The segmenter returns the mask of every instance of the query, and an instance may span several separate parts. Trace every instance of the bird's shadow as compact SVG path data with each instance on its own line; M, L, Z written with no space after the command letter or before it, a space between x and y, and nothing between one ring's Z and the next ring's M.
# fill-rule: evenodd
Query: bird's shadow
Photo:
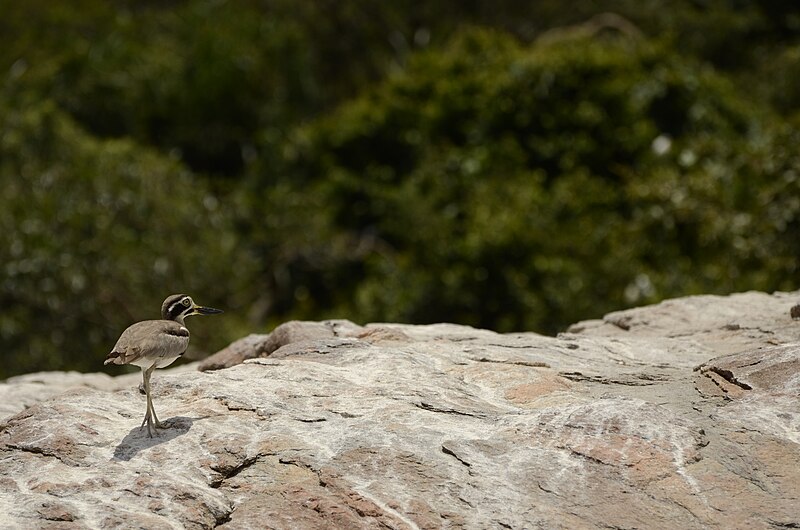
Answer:
M113 459L120 461L128 461L141 451L149 448L169 441L185 434L191 429L194 421L204 419L204 417L195 418L182 416L174 416L162 422L168 427L165 429L155 429L152 438L148 436L147 427L135 427L122 439L115 449Z

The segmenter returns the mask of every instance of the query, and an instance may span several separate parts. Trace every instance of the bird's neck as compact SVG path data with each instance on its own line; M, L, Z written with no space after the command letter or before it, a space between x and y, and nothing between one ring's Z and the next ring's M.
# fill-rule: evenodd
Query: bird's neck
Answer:
M182 314L175 317L174 320L175 321L180 324L180 325L185 326L184 317Z

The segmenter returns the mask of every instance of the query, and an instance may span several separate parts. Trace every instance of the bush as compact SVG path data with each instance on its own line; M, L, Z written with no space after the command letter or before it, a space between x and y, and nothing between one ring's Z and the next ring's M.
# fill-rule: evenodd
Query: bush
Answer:
M406 71L331 115L299 131L284 151L289 155L285 195L306 205L298 210L327 221L327 240L350 241L349 245L319 245L312 251L325 272L308 260L268 261L292 278L317 277L317 311L333 306L333 312L363 320L456 321L505 331L527 329L553 332L572 322L618 308L690 293L784 286L796 269L760 254L770 228L754 234L760 209L759 197L774 179L749 165L770 136L760 128L766 113L736 93L733 86L707 68L676 55L663 45L623 36L590 37L571 35L523 48L505 34L473 30L455 41L448 49L415 56Z
M229 311L212 325L197 326L193 347L211 350L242 333L291 318L460 322L503 330L557 331L573 321L610 310L690 293L797 287L798 276L798 80L797 7L748 0L563 2L378 3L361 0L301 3L285 0L146 2L79 0L69 4L32 0L8 3L0 20L0 69L7 73L0 89L0 228L2 232L0 347L8 355L2 375L42 368L94 369L121 330L133 320L154 317L165 293L181 289Z
M234 309L242 300L243 286L237 280L253 269L232 227L226 206L221 204L180 164L128 140L98 141L85 133L51 103L1 101L0 112L5 117L0 126L0 182L3 188L3 206L0 210L0 261L3 265L0 288L0 338L4 351L16 353L5 358L0 376L39 369L61 369L98 370L122 330L136 320L159 317L159 306L168 293L186 292L196 296L199 303ZM233 339L231 326L235 326L235 312L230 318L217 320L209 329L197 325L194 346L209 352Z

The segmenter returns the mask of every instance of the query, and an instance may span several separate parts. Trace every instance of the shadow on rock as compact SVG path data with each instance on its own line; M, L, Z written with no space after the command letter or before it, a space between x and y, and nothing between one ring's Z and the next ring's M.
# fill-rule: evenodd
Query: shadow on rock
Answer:
M140 451L171 440L187 433L195 421L204 418L195 418L180 416L175 416L162 422L169 427L165 429L156 429L152 438L148 437L147 429L142 427L135 427L123 438L114 451L114 460L119 460L126 461L130 460Z

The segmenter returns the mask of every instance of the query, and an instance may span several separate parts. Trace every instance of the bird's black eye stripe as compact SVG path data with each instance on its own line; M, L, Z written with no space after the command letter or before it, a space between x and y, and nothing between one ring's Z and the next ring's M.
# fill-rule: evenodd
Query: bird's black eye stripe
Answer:
M179 315L185 311L188 305L184 303L184 299L180 301L176 302L169 306L167 313L171 319L175 319Z

